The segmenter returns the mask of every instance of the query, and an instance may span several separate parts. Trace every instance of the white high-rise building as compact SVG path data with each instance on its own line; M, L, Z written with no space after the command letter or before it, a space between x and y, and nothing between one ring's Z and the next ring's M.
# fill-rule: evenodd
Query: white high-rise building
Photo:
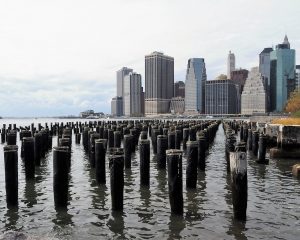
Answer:
M249 73L248 77L245 82L244 89L241 96L241 113L244 114L248 114L250 115L254 113L266 113L267 108L267 101L266 92L263 80L263 76L262 75L259 71L259 67L253 67Z
M142 97L142 92L141 75L136 73L130 73L124 77L124 101L123 99L124 105L124 115L127 116L141 116L142 114L142 105L141 101Z
M204 113L205 109L205 82L207 78L205 64L205 62L203 58L192 58L188 60L188 62L186 75L185 88L185 111L188 112L192 112L190 111Z
M235 70L235 56L233 52L232 54L230 50L228 55L227 62L227 79L231 79L231 72Z

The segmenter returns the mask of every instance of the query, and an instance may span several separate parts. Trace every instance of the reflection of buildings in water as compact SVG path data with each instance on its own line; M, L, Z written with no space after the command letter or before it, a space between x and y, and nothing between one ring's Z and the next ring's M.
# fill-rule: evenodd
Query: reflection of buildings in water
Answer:
M24 200L22 200L26 205L28 208L32 208L36 203L37 205L37 193L35 187L35 181L34 179L30 179L25 181L24 196Z
M116 238L125 239L124 229L125 227L124 219L124 215L123 211L112 211L111 217L108 219L107 224L107 225L111 232L112 232L116 235L114 236L113 237L114 240Z
M10 207L12 208L8 208L5 214L6 221L5 222L5 230L8 231L14 231L18 230L16 226L19 219L18 208L19 207Z
M184 217L179 215L171 214L170 215L170 220L168 224L169 226L169 239L178 239L182 237L180 234L181 233L184 228L185 230L186 225Z

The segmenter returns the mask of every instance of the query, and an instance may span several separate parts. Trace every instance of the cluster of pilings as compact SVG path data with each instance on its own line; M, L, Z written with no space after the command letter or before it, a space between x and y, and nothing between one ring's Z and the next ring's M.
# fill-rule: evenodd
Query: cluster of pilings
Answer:
M247 157L246 152L251 153L256 158L256 162L260 164L268 164L268 159L266 159L266 152L267 144L272 142L265 133L265 129L258 130L255 123L240 121L224 121L223 126L226 138L225 143L225 158L227 166L227 170L231 175L232 201L233 205L234 217L240 220L246 220L247 200L248 196L247 177Z
M53 147L53 187L55 207L67 207L69 196L68 190L72 155L72 135L75 135L75 144L80 144L82 135L82 144L88 156L91 168L95 168L97 184L105 184L107 172L109 173L112 205L112 210L122 210L124 194L124 168L131 168L131 157L133 152L139 149L140 185L148 188L150 184L150 143L159 169L167 168L170 204L172 213L183 214L182 179L182 155L186 152L187 159L186 180L186 189L196 188L198 171L205 171L205 159L208 149L216 134L220 121L174 121L146 120L144 121L112 121L106 122L100 121L88 122L64 123L45 124L45 128L39 124L36 129L34 125L17 128L10 125L7 130L5 124L0 132L7 144L4 148L7 200L7 205L18 205L18 159L17 132L20 132L21 148L21 156L25 164L26 181L35 178L35 168L41 165L41 160L52 146L52 136L57 136L57 145ZM106 170L106 161L110 169Z
M19 147L17 145L17 133L20 132L21 152L20 156L24 162L25 170L25 177L26 181L29 181L35 177L35 167L41 165L41 159L45 157L46 152L52 148L52 137L50 133L48 127L43 129L40 127L38 131L33 125L23 128L17 129L15 124L11 125L10 123L7 129L4 123L1 132L1 143L6 144L4 147L4 156L5 174L6 196L7 207L13 207L18 206L18 151Z

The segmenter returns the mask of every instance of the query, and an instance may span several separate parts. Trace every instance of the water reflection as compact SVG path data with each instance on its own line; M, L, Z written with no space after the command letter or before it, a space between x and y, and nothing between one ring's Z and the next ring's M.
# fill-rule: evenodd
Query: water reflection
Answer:
M117 235L120 239L125 239L124 228L125 230L124 215L122 211L112 211L112 212L111 216L107 222L107 225L110 230L111 231Z
M169 228L169 238L167 239L179 239L183 237L179 234L181 233L184 228L185 230L186 225L184 217L179 215L171 214L170 216L170 220L168 224Z
M246 240L248 239L246 235L245 236L246 226L245 228L246 223L245 221L241 221L235 220L232 216L232 220L231 223L227 232L228 235L231 235L235 237L235 239L240 240Z
M204 219L205 215L203 209L203 207L206 201L207 201L206 196L206 181L205 179L206 175L205 171L198 171L197 179L198 183L198 184L196 189L188 189L186 193L187 202L186 213L186 220L188 221L189 225L194 223L192 222L196 221L200 221Z
M18 230L17 227L17 223L19 219L19 216L18 207L10 207L9 209L8 207L5 216L6 221L5 222L5 227L6 231L12 230L14 231Z
M138 214L140 220L144 223L149 223L153 216L153 212L151 210L151 202L150 197L151 199L151 193L148 187L145 187L141 186L140 188L141 206L142 206L139 210L137 214Z
M158 185L157 184L159 194L164 194L166 191L167 179L166 175L167 175L166 169L158 169L158 174L157 172L156 178Z
M55 227L59 228L63 228L67 226L73 226L74 224L72 220L73 215L69 214L68 211L67 207L55 207L56 213L56 219L55 217L52 221L55 225Z
M24 196L24 200L23 200L25 204L26 204L28 208L32 208L36 203L37 205L37 194L35 185L35 181L34 179L30 179L25 181Z

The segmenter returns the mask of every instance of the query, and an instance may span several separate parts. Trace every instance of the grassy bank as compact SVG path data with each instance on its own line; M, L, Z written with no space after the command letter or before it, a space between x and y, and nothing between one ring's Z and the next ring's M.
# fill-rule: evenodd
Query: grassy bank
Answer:
M299 117L284 118L276 119L272 120L272 123L275 124L291 125L300 125L300 110L299 112Z

